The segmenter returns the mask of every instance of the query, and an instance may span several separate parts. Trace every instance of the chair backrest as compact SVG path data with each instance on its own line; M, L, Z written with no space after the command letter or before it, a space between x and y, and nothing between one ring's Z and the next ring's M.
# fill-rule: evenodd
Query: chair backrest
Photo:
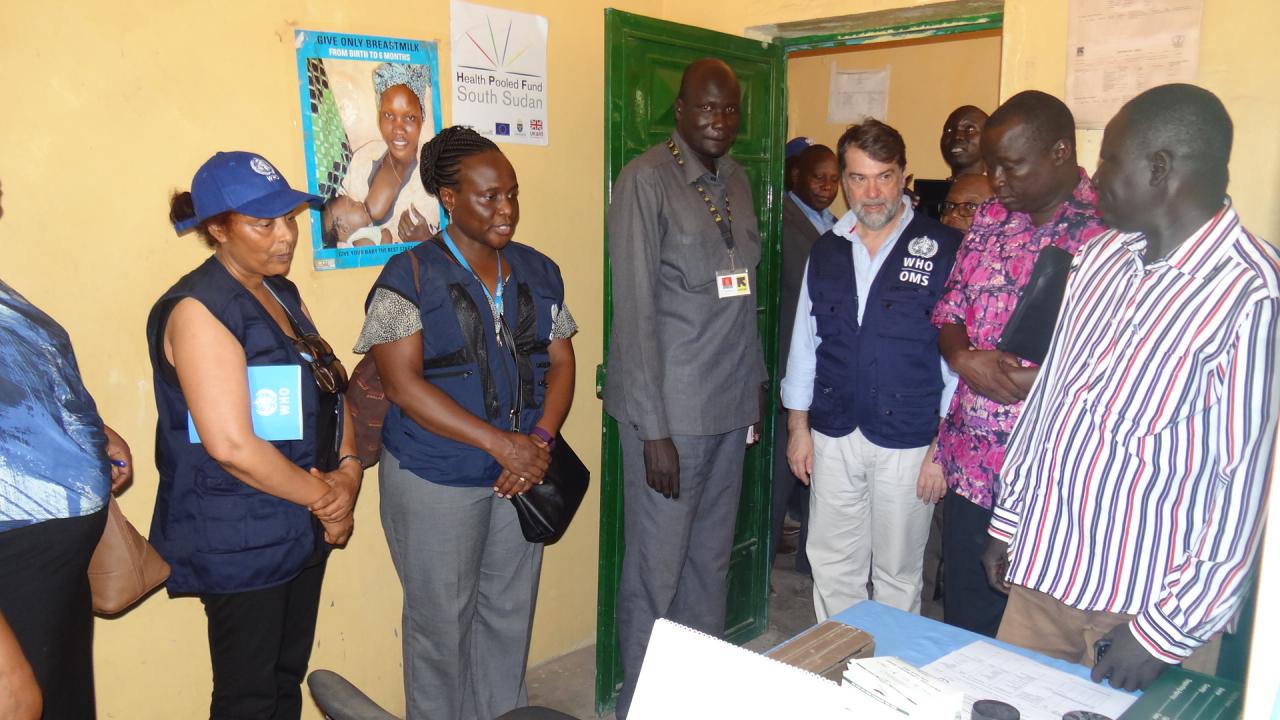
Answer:
M307 682L318 707L328 720L400 720L371 700L362 692L339 674L328 670L318 669L309 674ZM522 707L510 711L494 720L579 720L572 716L542 707Z
M400 720L371 700L362 692L339 674L323 669L310 672L307 682L317 705L328 720Z

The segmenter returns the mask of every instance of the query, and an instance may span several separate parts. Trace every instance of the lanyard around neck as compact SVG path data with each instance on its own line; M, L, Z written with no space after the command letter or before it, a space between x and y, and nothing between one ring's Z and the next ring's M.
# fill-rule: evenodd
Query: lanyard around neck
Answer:
M494 321L495 333L501 345L501 326L504 309L504 285L502 256L500 252L495 251L497 256L497 277L495 285L497 291L491 293L487 286L474 270L449 236L448 231L444 230L441 235L448 250L464 269L471 273L480 285L494 313Z
M701 182L695 182L694 188L705 204L719 231L730 257L731 265L734 259L735 242L731 230L732 213L728 190L726 187L724 200L725 208L723 213L716 207L712 198ZM666 142L667 147L678 166L683 167L685 163L683 155L672 139L668 138Z

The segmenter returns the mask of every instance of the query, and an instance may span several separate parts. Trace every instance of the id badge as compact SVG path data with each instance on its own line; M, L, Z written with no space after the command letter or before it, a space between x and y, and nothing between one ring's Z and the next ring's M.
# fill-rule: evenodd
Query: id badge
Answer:
M745 270L721 270L716 275L717 281L718 297L722 299L751 295L749 272Z

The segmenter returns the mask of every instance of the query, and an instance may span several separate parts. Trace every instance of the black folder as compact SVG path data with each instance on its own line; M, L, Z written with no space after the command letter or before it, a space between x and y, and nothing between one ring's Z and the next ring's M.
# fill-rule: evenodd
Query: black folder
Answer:
M1049 244L1039 252L1030 277L998 342L997 347L1036 364L1042 364L1048 352L1062 303L1073 255L1065 250Z

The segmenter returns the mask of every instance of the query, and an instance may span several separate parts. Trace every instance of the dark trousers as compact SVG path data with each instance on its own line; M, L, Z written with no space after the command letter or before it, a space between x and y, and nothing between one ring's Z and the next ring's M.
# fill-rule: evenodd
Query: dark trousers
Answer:
M306 568L295 578L284 584L268 588L238 593L201 595L208 621L208 635L213 671L213 690L210 711L211 720L297 720L301 714L301 683L305 675L313 642L325 564L321 561Z
M779 417L775 427L772 508L771 523L770 568L780 546L782 530L788 511L800 521L800 530L795 565L796 572L808 575L811 571L806 553L808 530L809 498L809 488L793 475L787 461L786 452L788 437L787 416L784 411Z
M107 511L103 509L88 516L50 520L0 533L0 607L32 668L43 695L44 720L91 720L96 717L92 660L93 614L87 567L105 526Z
M995 638L1008 598L990 587L980 559L988 538L988 527L992 512L950 490L944 498L943 559L946 574L944 598L944 619L945 623Z
M617 718L625 720L633 696L655 620L664 617L710 635L720 636L724 631L727 605L729 564L741 490L747 427L713 436L673 436L679 457L680 491L678 498L665 498L647 485L642 442L636 430L625 423L619 423L624 475L624 556L617 598L617 623L624 675L617 706Z

